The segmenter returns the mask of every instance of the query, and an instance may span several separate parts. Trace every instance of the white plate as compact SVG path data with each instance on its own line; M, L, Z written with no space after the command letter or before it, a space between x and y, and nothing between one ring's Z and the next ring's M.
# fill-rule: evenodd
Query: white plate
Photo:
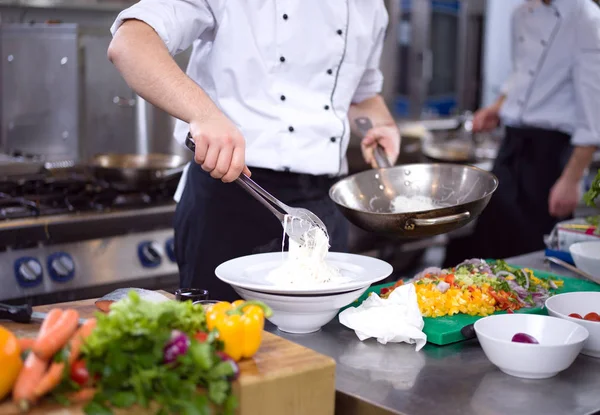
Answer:
M338 269L347 280L342 283L329 283L298 287L291 287L283 285L275 285L267 280L268 273L281 265L283 260L287 257L287 253L275 252L240 257L226 262L217 267L215 273L219 279L233 286L261 292L285 294L328 294L356 290L387 278L393 271L392 266L386 262L375 258L360 255L341 253L329 253L326 259L327 263Z

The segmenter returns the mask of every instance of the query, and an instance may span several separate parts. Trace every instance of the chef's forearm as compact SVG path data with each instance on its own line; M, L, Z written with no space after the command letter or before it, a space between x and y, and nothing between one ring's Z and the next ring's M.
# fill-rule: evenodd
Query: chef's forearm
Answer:
M186 122L201 120L209 117L219 111L217 107L202 89L181 70L170 54L163 41L153 29L145 23L137 20L127 20L117 31L108 49L108 57L121 73L128 85L138 94L146 100L175 117Z
M585 171L589 166L593 158L593 156L597 148L593 146L576 146L574 149L566 167L563 169L562 177L574 183L578 183L582 178Z
M348 115L352 131L359 136L361 134L356 128L354 120L361 117L369 117L374 127L383 126L395 126L396 124L384 100L380 95L376 95L375 97L367 99L359 103L350 105Z

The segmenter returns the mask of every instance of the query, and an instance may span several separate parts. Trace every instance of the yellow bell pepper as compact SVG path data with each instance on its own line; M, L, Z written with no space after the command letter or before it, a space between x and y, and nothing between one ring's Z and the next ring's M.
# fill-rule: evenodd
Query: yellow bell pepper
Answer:
M235 361L252 357L258 350L261 344L265 317L270 317L273 311L265 304L259 301L247 301L239 300L232 303L222 302L213 305L208 308L206 312L207 325L210 332L215 328L218 333L218 339L224 343L224 352Z
M12 389L23 364L21 358L21 350L17 339L14 334L0 325L0 401L9 394Z

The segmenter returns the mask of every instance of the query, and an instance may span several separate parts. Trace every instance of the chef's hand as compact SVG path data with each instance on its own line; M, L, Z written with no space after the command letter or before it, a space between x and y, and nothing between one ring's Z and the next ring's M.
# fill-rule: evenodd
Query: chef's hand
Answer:
M214 179L220 179L226 183L235 181L243 172L250 177L250 172L245 163L245 140L243 136L236 126L223 114L219 114L212 117L204 119L199 122L190 122L190 131L194 140L195 146L195 162L201 165L202 169L209 173Z
M399 129L394 125L390 125L388 126L383 126L375 127L369 130L361 142L361 148L364 160L373 168L378 168L374 156L374 150L377 144L381 145L385 151L385 153L392 166L394 166L399 156L401 139Z
M563 218L569 216L576 208L580 199L579 183L568 179L568 178L560 177L551 189L549 197L549 213L556 218Z
M496 104L480 109L474 114L473 121L472 130L474 133L481 132L485 132L493 130L499 126L500 120L499 113L500 107Z

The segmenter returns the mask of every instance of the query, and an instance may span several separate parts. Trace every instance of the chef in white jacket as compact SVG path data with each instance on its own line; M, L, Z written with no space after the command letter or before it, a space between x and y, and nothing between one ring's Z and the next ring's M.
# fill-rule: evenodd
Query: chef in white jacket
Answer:
M346 151L354 118L368 116L375 125L361 143L366 161L372 163L372 148L377 143L383 146L391 162L396 162L400 144L399 132L380 94L383 80L379 64L388 17L382 0L143 0L120 13L111 30L114 36L108 54L127 82L139 95L177 118L175 138L182 142L190 131L196 144L195 161L188 169L175 217L175 250L183 287L208 288L213 298L226 300L237 297L231 288L216 279L214 269L222 262L240 256L281 249L282 226L265 208L232 182L243 172L250 174L259 184L289 205L305 207L317 214L327 226L332 251L345 251L347 238L347 224L328 197L328 189L341 176L347 173ZM172 56L192 46L193 51L186 74L179 69Z
M514 11L512 22L512 42L513 70L503 89L502 94L494 104L477 112L474 117L473 130L477 132L495 129L501 121L506 127L506 134L495 163L493 171L499 179L499 187L478 222L474 234L464 240L454 242L448 248L445 266L453 266L467 258L504 258L544 249L543 237L550 232L558 221L571 216L581 197L579 184L596 151L600 146L600 7L591 0L527 0Z

